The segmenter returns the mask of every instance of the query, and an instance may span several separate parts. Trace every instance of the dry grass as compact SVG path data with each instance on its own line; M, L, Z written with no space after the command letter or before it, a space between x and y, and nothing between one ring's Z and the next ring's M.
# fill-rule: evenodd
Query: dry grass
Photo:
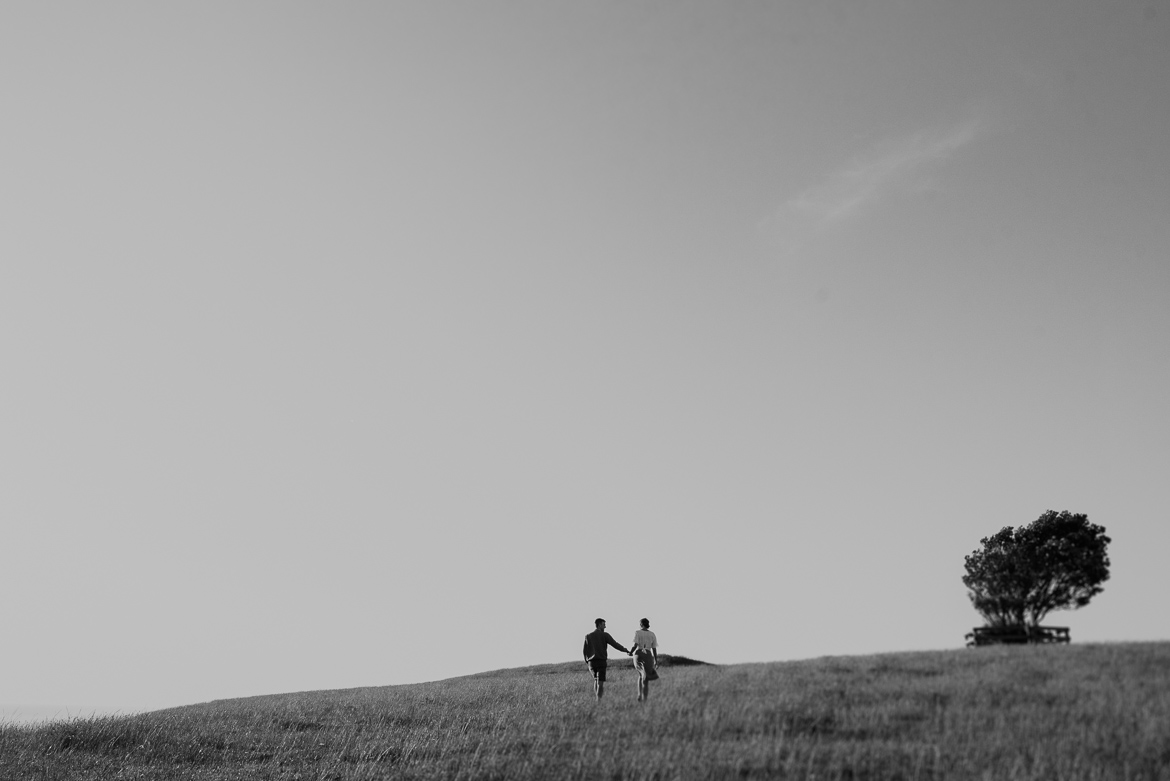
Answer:
M1170 779L1170 643L1149 644L1000 647L747 665L668 667L645 706L635 702L634 676L623 660L615 660L605 701L596 705L585 666L573 663L500 671L428 684L292 694L224 701L128 717L81 719L29 727L0 727L0 779L679 779L700 778L905 779Z

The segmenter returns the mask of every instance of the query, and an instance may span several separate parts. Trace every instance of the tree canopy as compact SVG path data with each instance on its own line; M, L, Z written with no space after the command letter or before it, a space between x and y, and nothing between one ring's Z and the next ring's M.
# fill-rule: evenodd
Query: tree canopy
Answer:
M1101 584L1109 578L1108 538L1103 527L1090 523L1086 515L1048 510L1029 525L1017 528L1005 527L995 535L981 539L981 547L965 558L966 574L961 578L969 590L972 604L990 626L1037 626L1052 610L1081 608L1104 589Z

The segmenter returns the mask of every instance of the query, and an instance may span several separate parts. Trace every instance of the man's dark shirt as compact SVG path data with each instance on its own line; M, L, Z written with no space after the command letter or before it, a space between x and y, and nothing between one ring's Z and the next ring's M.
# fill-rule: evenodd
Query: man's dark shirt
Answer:
M607 645L629 654L628 650L613 639L608 632L599 629L587 635L586 634L583 650L585 661L602 661L607 660Z

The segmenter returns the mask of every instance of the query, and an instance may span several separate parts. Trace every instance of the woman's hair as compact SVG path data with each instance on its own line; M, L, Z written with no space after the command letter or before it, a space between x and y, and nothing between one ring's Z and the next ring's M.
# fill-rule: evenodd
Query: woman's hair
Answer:
M645 629L649 629L650 623L647 618L642 618L640 621L640 625Z

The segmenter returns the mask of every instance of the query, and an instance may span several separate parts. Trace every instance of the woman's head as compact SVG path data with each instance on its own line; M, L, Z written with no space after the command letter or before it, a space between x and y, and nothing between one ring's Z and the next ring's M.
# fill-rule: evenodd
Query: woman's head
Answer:
M649 629L650 623L647 618L642 618L640 621L641 628L645 629Z

